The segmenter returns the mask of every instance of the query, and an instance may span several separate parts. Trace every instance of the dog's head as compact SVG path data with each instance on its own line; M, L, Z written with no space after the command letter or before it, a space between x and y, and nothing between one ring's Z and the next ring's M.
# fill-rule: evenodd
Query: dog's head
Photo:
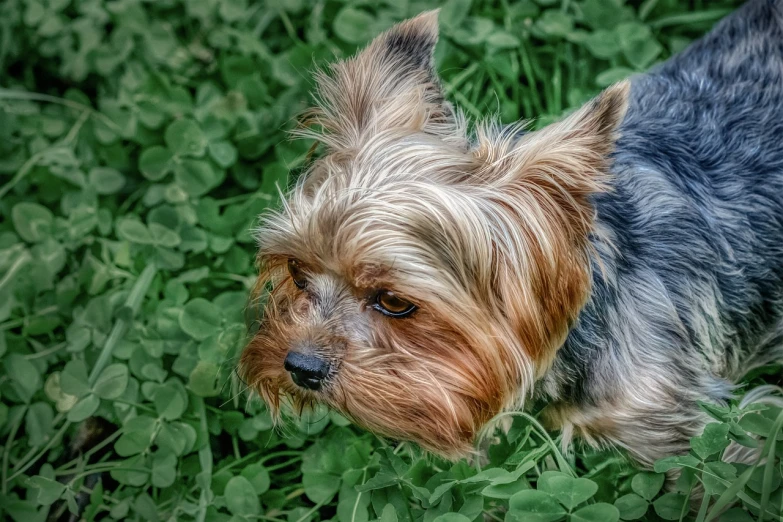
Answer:
M240 366L246 380L276 412L286 396L297 410L314 402L324 402L377 434L419 443L423 448L451 458L465 454L480 427L505 408L516 407L547 368L589 293L590 279L588 234L594 217L588 196L603 189L614 135L626 107L627 85L617 85L566 119L537 132L523 133L520 127L504 128L493 122L480 124L469 137L463 116L446 101L432 63L437 37L437 15L432 11L405 22L378 37L364 51L319 76L318 105L307 114L308 130L301 132L323 143L325 152L300 179L281 211L267 217L259 231L261 274L257 289L268 294L261 327L244 352Z

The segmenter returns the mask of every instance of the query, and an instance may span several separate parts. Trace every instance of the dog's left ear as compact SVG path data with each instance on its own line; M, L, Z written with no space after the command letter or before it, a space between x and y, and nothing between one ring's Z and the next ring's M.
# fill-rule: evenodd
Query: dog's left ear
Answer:
M558 209L550 209L564 214L573 220L578 233L583 233L592 220L592 210L587 199L589 195L604 190L619 127L627 110L630 82L624 81L609 87L594 99L564 119L539 130L520 136L507 128L498 130L479 126L477 145L474 153L481 166L481 175L511 201L517 196L536 196L547 205L556 205Z
M457 135L457 124L452 106L445 101L434 66L433 54L438 38L438 11L429 11L395 26L372 41L370 45L353 58L334 64L329 74L318 74L318 105L306 115L306 123L320 127L320 132L310 134L327 144L332 151L358 149L373 136L384 131L394 129L421 131L445 138Z
M546 369L588 296L591 283L589 235L593 229L594 211L589 196L608 189L611 158L620 125L626 112L629 84L624 82L611 87L568 117L541 130L521 135L512 129L480 127L475 155L479 165L476 176L482 184L490 188L485 206L494 231L493 248L496 255L495 291L498 298L498 307L509 320L541 372Z

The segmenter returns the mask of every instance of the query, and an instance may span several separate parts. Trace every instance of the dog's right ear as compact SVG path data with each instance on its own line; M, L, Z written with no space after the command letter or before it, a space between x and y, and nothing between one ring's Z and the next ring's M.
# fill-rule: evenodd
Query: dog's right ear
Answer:
M358 149L373 136L381 132L393 129L420 131L446 139L460 135L459 123L450 104L445 101L434 66L433 54L438 38L437 11L429 11L395 26L372 41L370 45L352 58L332 65L330 73L318 73L318 104L306 114L305 124L316 127L317 131L304 133L323 142L333 151Z

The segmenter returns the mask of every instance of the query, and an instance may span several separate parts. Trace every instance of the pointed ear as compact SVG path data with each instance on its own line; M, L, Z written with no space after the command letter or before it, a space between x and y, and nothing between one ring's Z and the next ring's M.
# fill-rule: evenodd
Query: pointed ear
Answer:
M479 130L477 156L483 164L484 175L510 197L521 191L543 200L544 205L568 218L576 233L585 233L592 220L592 212L588 200L588 195L606 190L611 159L619 129L627 108L630 83L626 81L610 86L594 99L564 119L543 129L522 135L504 130L494 132L485 128Z
M451 105L445 102L434 67L433 53L438 39L437 11L429 11L395 26L379 36L366 48L353 58L334 64L329 73L318 74L318 105L306 114L306 124L318 126L321 131L310 135L324 142L333 150L357 149L375 134L392 129L403 129L426 132L445 138L456 133L457 125Z

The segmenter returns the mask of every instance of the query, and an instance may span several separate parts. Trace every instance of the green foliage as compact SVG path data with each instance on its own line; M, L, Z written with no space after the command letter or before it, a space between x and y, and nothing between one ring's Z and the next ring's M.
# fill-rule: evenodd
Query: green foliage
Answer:
M779 408L709 408L716 421L692 441L692 453L657 462L655 472L637 473L618 455L583 451L566 458L533 419L517 416L507 434L497 434L483 468L426 457L406 443L393 450L333 412L315 411L277 431L263 405L246 402L230 377L247 334L243 313L254 277L252 228L259 213L279 203L279 192L305 162L310 143L285 140L295 115L307 106L313 64L346 56L393 23L437 4L420 0L389 0L383 3L306 0L251 2L244 0L6 0L0 4L0 412L2 518L21 522L44 520L48 513L79 512L77 496L86 495L85 520L259 520L302 522L333 519L343 522L467 522L487 518L520 521L713 520L728 506L722 520L779 520L781 496L782 415ZM496 3L476 0L447 0L441 10L442 39L436 54L446 92L473 117L495 112L506 122L538 116L540 126L590 98L602 87L678 52L738 4L734 1L692 2L692 10L673 0L521 0ZM121 428L84 455L71 455L65 445L81 421L97 414ZM727 464L721 460L729 441L760 449L764 459L755 466ZM706 501L687 514L695 488L703 489ZM665 488L663 472L680 472L674 488ZM92 487L94 474L103 473L103 482Z

